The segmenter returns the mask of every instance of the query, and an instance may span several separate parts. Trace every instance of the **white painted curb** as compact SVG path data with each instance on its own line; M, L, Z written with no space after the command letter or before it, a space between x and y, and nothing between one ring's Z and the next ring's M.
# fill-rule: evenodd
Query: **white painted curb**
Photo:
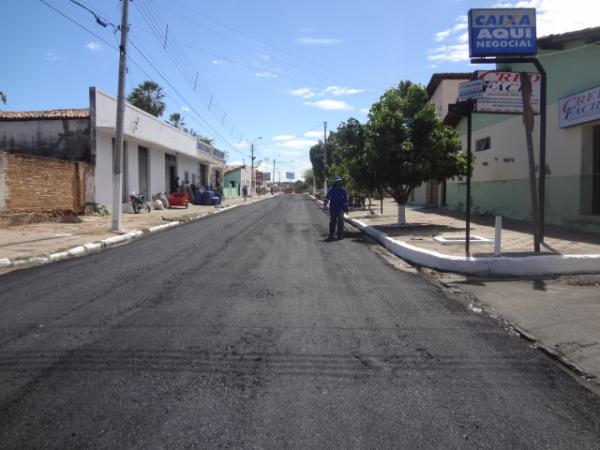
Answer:
M468 257L446 255L438 252L424 249L402 242L393 239L379 230L355 219L346 217L347 221L378 241L386 248L399 257L415 264L432 268L437 270L487 276L543 276L563 274L577 274L600 273L600 255L548 255L517 257Z
M141 230L133 230L126 233L108 238L99 241L82 244L68 250L47 255L39 255L20 260L11 260L7 258L0 258L0 268L12 266L29 265L40 265L65 259L80 256L114 246L137 238L146 233ZM276 196L266 196L251 202L235 204L218 209L211 213L199 215L187 221L173 221L166 224L155 226L148 229L148 233L156 232L177 226L187 222L193 221L242 206L248 205Z
M345 216L345 220L375 239L397 256L414 264L431 268L442 271L493 277L525 277L577 274L587 274L600 273L600 255L591 254L583 255L547 255L516 257L468 257L447 255L437 252L420 248L400 241L395 240L379 230L358 220ZM323 202L310 195L315 200L321 203Z

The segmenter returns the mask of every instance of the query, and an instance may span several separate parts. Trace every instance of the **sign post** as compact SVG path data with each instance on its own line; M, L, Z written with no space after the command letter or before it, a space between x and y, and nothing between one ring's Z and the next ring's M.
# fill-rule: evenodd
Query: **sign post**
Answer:
M547 75L544 68L537 58L536 11L532 8L521 8L501 9L470 9L469 14L469 43L471 60L471 64L519 64L530 63L535 66L540 77L539 109L540 119L540 148L538 194L539 207L538 212L538 221L534 235L540 243L544 241L546 154L547 95ZM534 250L539 253L539 245Z

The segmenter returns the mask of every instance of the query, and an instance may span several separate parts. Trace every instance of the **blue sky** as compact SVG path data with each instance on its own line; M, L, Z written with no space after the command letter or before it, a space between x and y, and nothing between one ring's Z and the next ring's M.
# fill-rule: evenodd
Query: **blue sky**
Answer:
M469 8L511 5L537 7L539 35L600 25L600 3L595 0L546 0L514 1L425 0L418 2L391 0L314 0L294 1L258 0L254 1L224 0L213 2L186 0L134 0L130 7L131 40L155 66L172 86L167 83L135 48L129 46L129 54L135 64L130 64L126 92L149 77L163 86L167 95L165 119L173 112L182 113L188 126L215 140L217 147L227 152L229 162L249 162L248 142L262 135L256 146L257 159L268 160L263 167L270 170L274 158L282 172L294 171L298 177L309 165L308 150L322 136L324 120L332 129L351 116L365 122L368 109L386 88L406 79L426 84L434 72L473 71L467 60L465 15ZM3 0L1 8L3 22L0 44L5 63L0 73L0 88L9 98L5 110L32 110L88 106L88 86L96 86L116 96L118 63L117 38L110 27L104 28L98 25L91 14L69 0L44 0L99 36L94 36L70 22L38 0ZM114 25L120 22L120 0L79 0ZM167 23L167 51L163 48Z

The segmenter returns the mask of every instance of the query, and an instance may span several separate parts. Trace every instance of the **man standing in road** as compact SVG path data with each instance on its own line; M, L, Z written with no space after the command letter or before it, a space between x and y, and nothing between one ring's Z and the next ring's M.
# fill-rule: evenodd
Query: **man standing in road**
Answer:
M347 193L342 184L342 177L337 176L332 187L330 188L325 197L324 202L324 209L329 204L330 221L329 226L329 233L328 240L333 240L335 231L337 226L337 238L342 239L344 228L344 212L348 212L348 202Z

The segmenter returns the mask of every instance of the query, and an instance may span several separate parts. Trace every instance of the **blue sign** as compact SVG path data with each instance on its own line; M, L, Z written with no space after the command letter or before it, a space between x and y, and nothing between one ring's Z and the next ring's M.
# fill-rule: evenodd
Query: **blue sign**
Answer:
M295 173L293 172L286 172L286 179L295 179Z
M536 19L536 11L532 8L518 8L514 9L469 9L469 35L470 57L517 56L531 56L537 54Z

